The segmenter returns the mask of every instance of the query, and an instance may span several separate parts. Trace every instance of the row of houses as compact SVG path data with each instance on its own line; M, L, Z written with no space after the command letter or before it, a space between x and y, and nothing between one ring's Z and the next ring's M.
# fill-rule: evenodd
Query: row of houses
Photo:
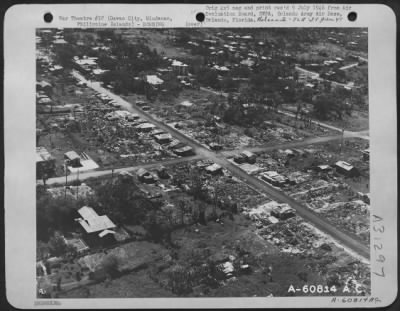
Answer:
M158 144L163 145L169 144L175 154L179 156L189 156L194 154L194 151L192 147L183 144L173 138L171 134L165 132L159 129L153 124L144 120L137 114L122 110L117 110L106 114L105 117L108 120L121 120L134 122L134 127L137 131L150 134Z

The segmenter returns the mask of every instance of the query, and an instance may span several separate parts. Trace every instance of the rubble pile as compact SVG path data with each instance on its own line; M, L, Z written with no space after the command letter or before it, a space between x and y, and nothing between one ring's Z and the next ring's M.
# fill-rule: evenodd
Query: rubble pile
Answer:
M81 185L74 186L60 187L56 187L48 188L47 191L51 196L56 197L66 196L70 199L86 198L91 196L94 195L94 190L90 187L84 183L79 184Z
M369 243L370 239L369 229L370 225L370 212L369 205L359 199L354 201L346 202L339 202L327 205L327 206L318 210L318 212L325 216L330 222L337 226L357 235L358 236L368 243Z
M269 224L260 229L260 235L269 241L280 247L283 252L298 254L300 253L306 256L311 256L315 253L314 249L320 247L322 238L305 225L303 224L303 220L299 217L295 217L287 220Z

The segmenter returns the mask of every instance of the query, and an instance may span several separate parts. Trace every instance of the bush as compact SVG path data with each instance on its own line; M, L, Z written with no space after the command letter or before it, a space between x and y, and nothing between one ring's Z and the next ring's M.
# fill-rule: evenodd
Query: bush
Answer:
M75 179L70 182L70 186L80 186L82 182L78 179Z
M60 235L56 233L53 237L51 237L48 244L52 255L57 256L59 256L64 255L67 250L67 246L63 237Z
M183 296L188 294L192 292L193 291L192 286L193 286L191 276L188 269L182 266L177 265L172 268L168 273L168 285L171 289L171 291L179 296Z
M303 282L307 282L308 278L308 274L307 273L303 271L304 272L299 272L297 275L301 281L302 280Z
M117 271L119 267L119 258L114 255L107 255L103 260L101 264L102 269L107 273L109 273L111 274Z

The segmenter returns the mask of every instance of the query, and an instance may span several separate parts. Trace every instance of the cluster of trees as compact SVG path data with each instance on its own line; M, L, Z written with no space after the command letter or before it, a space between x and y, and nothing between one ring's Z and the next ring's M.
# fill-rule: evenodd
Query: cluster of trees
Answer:
M43 186L37 186L37 198L36 217L37 239L45 242L49 241L56 231L67 232L73 230L75 223L74 219L77 217L77 209L82 206L83 201L78 201L72 200L63 196L57 197L53 197L42 190Z
M249 88L244 90L241 94L236 97L230 96L228 98L228 108L223 111L222 117L225 122L230 124L234 124L246 127L250 125L258 125L269 118L269 111L278 109L278 108L283 102L283 98L279 92L274 92L269 95L271 96L266 97L259 93L253 92Z
M107 214L115 223L134 224L132 225L142 224L146 219L149 211L158 209L161 206L162 202L151 200L145 197L143 193L135 183L132 181L117 179L113 181L111 180L102 184L96 188L96 197L91 203L93 208L101 214Z
M58 45L54 47L55 61L59 64L65 68L72 68L73 66L73 60L74 56L78 56L81 55L78 50L74 45L70 44L64 44L62 45Z
M145 83L142 79L136 80L128 71L124 70L111 70L102 74L101 81L106 85L112 84L114 88L114 91L119 94L123 94L125 95L130 92L134 92L140 94L145 94Z
M234 124L242 126L247 126L251 124L258 124L265 120L266 110L260 105L255 105L254 107L244 108L239 99L235 104L231 105L225 112L223 116L224 121L229 124Z
M149 216L153 210L157 212L164 202L151 200L145 197L143 193L133 181L123 181L118 179L101 184L96 187L95 195L84 199L75 200L65 196L55 197L48 194L43 186L38 186L37 193L37 238L38 240L55 246L53 253L61 254L66 248L61 237L56 232L66 233L75 231L77 227L75 220L78 216L77 210L83 206L87 205L95 209L98 214L103 214L107 215L117 224L124 224L143 225L150 228L151 233L157 239L159 234L163 235L167 233L162 223L155 221Z
M219 85L218 74L216 70L205 66L201 66L203 67L199 68L197 72L196 71L197 80L201 85L206 86L212 87L218 89L219 89Z
M323 93L314 97L312 101L313 107L313 112L316 117L320 120L327 120L333 118L337 119L342 120L345 114L350 115L353 109L353 105L351 100L348 100L349 96L349 92L344 89L340 88L336 88L329 93Z

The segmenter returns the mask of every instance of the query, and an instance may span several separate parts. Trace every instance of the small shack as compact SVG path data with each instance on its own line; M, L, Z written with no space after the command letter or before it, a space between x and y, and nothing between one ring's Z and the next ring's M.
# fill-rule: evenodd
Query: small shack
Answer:
M161 144L165 144L171 142L172 138L172 136L168 133L162 133L154 135L154 137L157 143Z
M183 146L185 147L178 148L174 150L174 153L180 156L189 156L194 154L194 152L192 148L193 147L187 146Z
M222 174L222 167L219 165L215 163L205 168L206 172L212 175L217 175Z

